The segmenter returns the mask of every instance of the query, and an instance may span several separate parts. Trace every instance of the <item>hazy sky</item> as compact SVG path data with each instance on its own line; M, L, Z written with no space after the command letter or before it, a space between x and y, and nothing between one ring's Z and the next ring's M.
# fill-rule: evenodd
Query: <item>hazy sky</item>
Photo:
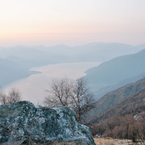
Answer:
M60 44L63 44L71 46L84 44L92 42L118 42L131 44L135 45L145 43L145 0L1 0L0 5L0 46L23 45L43 45L48 46Z

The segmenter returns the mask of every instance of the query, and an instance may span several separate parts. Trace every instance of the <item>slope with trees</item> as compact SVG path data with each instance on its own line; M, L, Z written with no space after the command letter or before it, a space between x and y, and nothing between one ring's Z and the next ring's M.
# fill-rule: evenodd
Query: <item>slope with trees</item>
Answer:
M119 103L115 104L117 105L112 106L99 114L99 115L93 118L90 122L90 124L99 122L102 120L104 120L111 117L115 116L120 115L124 116L125 114L129 114L133 113L134 115L141 112L141 111L145 111L142 109L145 109L145 88L139 91L140 92L135 93L129 97L125 99Z
M134 94L133 95L125 99L121 102L109 108L100 114L89 122L90 127L94 135L97 134L102 136L106 136L116 138L128 138L133 140L134 141L141 140L142 142L145 138L145 88Z
M90 110L89 115L85 118L88 120L89 120L95 116L99 115L102 112L112 106L120 102L126 98L143 89L144 87L145 89L145 78L142 79L134 83L130 84L129 84L118 89L114 91L108 93L102 97L102 98L95 102L95 106L94 108Z

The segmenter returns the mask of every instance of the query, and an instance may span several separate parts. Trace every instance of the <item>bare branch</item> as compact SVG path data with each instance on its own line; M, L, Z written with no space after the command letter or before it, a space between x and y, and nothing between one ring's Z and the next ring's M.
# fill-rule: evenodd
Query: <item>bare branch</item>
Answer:
M3 104L7 104L7 98L6 93L5 95L3 91L0 91L0 103Z
M94 102L93 97L94 96L90 93L85 81L83 79L79 79L76 81L72 81L66 78L63 79L59 80L53 80L50 86L50 89L46 91L50 92L49 93L49 95L45 98L44 103L44 104L50 107L52 107L56 105L61 105L66 106L72 108L76 112L77 116L77 120L80 121L81 121L82 116L88 111L94 107L93 102Z
M12 104L22 100L20 92L14 88L12 88L7 96L4 92L0 91L0 103L3 104Z

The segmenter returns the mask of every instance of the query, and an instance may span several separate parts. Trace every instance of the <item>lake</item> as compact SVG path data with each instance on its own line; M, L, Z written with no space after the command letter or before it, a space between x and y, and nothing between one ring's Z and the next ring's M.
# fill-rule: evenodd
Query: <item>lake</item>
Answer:
M86 75L85 72L88 69L95 66L97 66L102 63L100 62L79 62L75 63L64 63L49 65L41 67L33 68L30 70L39 72L41 73L34 74L28 77L29 78L22 79L18 81L11 84L4 88L4 91L7 92L12 88L14 88L18 89L21 93L22 99L30 101L37 105L38 104L43 104L43 101L47 94L46 90L49 88L49 84L51 83L52 79L59 78L57 79L66 78L73 79L75 80L81 77Z

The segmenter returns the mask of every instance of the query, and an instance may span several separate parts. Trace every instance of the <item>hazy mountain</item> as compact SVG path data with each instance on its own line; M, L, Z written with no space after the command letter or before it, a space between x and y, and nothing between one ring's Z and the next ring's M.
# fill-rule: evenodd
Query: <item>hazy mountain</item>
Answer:
M35 72L31 72L27 69L18 63L10 61L6 59L0 59L0 87L2 87L12 82L20 79L23 78L27 77L34 73Z
M63 45L58 45L49 47L41 46L23 46L23 45L4 48L3 50L1 47L0 52L0 57L5 57L14 56L25 59L30 60L37 61L45 63L52 63L73 61L77 62L82 61L104 61L109 60L118 56L135 53L145 48L145 47L143 44L138 46L132 46L127 44L115 43L101 43L93 42L95 43L90 43L85 45L72 47L67 46Z
M1 62L0 70L1 69L0 75L2 84L7 84L15 80L17 80L24 77L25 76L29 76L30 72L29 71L30 68L35 67L43 66L45 65L58 63L77 62L84 61L88 62L89 61L104 61L121 55L133 53L137 52L142 49L145 46L143 45L138 46L140 47L136 47L129 45L117 43L91 43L89 44L80 46L70 47L63 45L54 46L50 47L40 46L16 46L4 48L0 48L0 57L4 60L8 62L13 64L9 65L5 65ZM4 78L7 75L3 73L7 71L8 81L4 82ZM16 76L12 75L8 75L11 73L10 72L6 70L11 70L11 72L12 72L16 72L11 74L16 74Z
M7 48L0 50L0 57L6 58L7 57L14 56L19 58L28 60L32 62L32 61L37 63L34 63L38 65L38 66L41 65L41 66L44 65L56 63L67 62L74 61L71 58L64 55L63 55L56 53L52 53L40 50L35 49L33 49L38 47L31 46L33 47L25 46L16 46L14 47Z
M97 67L92 68L86 71L87 76L86 74L85 78L87 79L91 86L94 90L98 90L105 87L111 87L116 85L117 83L118 87L122 86L120 82L127 80L129 80L125 82L132 83L128 81L132 81L133 83L133 78L136 78L137 76L141 76L137 78L140 78L145 71L145 49L135 54L127 55L118 57L113 59L109 61L107 61L101 64ZM119 86L118 84L119 82L120 84ZM137 80L135 79L134 79L135 81Z
M89 61L106 61L111 59L115 57L127 54L130 54L138 52L140 50L142 50L137 48L136 48L130 45L118 43L92 43L78 47L74 47L78 49L82 49L82 52L84 48L85 49L86 49L83 53L83 56L80 52L77 56L79 58L81 58L81 60L87 61L89 57Z
M145 49L145 43L143 44L142 44L135 46L137 49Z
M91 81L91 82L95 82L102 83L110 84L122 81L123 80L127 79L140 74L141 73L145 72L145 62L144 64L145 58L145 50L143 50L138 53L135 54L118 57L109 61L102 63L100 66L92 68L87 71L86 70L87 76Z
M105 95L95 103L95 105L96 107L92 109L89 113L88 120L93 117L96 116L97 116L102 112L112 106L120 102L126 98L143 89L144 87L145 89L145 78L142 79L136 82L122 87L114 91L110 92Z
M2 87L8 84L18 80L29 76L33 73L28 70L31 69L33 67L37 67L46 65L51 64L66 62L72 62L73 60L69 57L62 55L56 53L56 54L34 49L29 47L23 46L17 46L15 47L8 48L2 49L0 51L0 58L1 56L0 65L0 87Z
M95 96L95 100L97 101L98 100L109 92L113 91L124 86L128 84L133 83L145 77L145 72L143 73L142 73L133 77L129 78L114 84L104 87L98 90L94 88L95 89L91 89L94 90Z
M60 54L66 55L74 58L74 60L79 61L106 61L118 56L129 54L132 54L137 52L143 49L145 49L145 45L136 46L132 46L127 44L117 43L101 43L93 42L95 43L91 43L84 45L80 46L70 47L64 45L60 45L49 47L45 47L41 46L37 47L37 49L46 51L56 53L56 52Z
M29 69L36 66L40 66L43 64L41 62L37 61L30 60L21 58L14 56L10 55L12 56L5 57L5 60L7 60L17 64L18 65L20 66L18 67L22 67L24 69Z

